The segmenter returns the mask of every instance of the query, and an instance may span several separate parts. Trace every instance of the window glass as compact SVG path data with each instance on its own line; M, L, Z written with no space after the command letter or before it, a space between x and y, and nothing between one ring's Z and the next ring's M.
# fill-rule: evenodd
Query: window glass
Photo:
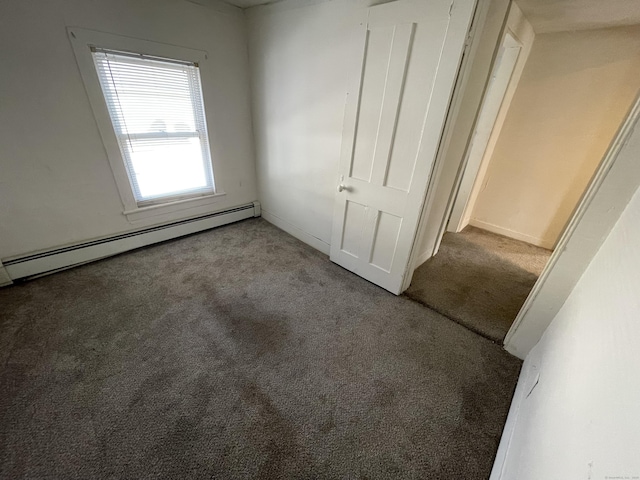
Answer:
M192 63L93 48L92 52L104 96L136 200L141 205L214 193L214 185L198 66Z

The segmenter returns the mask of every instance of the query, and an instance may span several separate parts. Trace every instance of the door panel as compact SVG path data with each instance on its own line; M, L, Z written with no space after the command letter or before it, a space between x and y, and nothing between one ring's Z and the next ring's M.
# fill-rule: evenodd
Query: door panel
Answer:
M368 21L363 25L360 66L351 88L345 117L339 191L336 198L331 250L331 260L398 295L401 287L438 144L474 6L476 0L430 0L398 0L369 9Z
M371 177L379 127L379 122L381 117L385 95L386 77L394 34L394 28L390 27L374 29L368 32L368 39L369 51L363 74L364 79L361 96L361 109L354 148L351 175L352 177L369 182Z
M374 235L372 249L369 263L374 266L379 268L384 271L390 272L402 221L400 217L384 212L379 212L377 220L377 227Z
M348 201L346 207L345 219L341 245L341 251L350 255L356 258L360 258L361 253L362 233L367 212L367 207L352 201Z

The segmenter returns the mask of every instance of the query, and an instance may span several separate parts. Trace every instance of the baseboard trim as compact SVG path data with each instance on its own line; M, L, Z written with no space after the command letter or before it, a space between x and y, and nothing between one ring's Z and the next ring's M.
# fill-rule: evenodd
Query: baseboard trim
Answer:
M539 370L536 353L534 348L523 364L503 431L492 470L490 475L489 480L508 480L504 475L507 459L509 455L511 445L518 421L520 415L520 411L523 403L537 385L539 378Z
M314 236L309 234L301 229L277 216L263 209L262 210L262 216L265 220L289 234L314 248L327 255L330 255L330 244L329 244Z
M416 265L415 267L416 269L424 263L431 258L430 252L426 251L419 255L416 260Z
M549 242L543 239L531 236L495 225L475 219L470 219L469 225L494 233L525 242L529 244L547 249L553 249L554 244L553 242Z
M99 239L7 260L3 260L5 270L10 280L23 279L56 271L114 255L145 246L221 226L255 216L256 206L252 203L223 211L123 234Z

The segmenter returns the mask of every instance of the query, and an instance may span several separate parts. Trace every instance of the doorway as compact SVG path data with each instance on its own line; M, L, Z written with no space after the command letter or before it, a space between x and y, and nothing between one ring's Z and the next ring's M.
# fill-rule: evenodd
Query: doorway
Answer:
M550 27L536 2L522 0L513 3L467 153L465 164L439 251L415 270L407 295L494 341L502 341L550 257L555 246L636 96L640 71L640 27L636 25L612 25L603 8L598 23L580 25L568 18ZM507 55L509 47L518 54ZM521 33L530 32L530 39Z

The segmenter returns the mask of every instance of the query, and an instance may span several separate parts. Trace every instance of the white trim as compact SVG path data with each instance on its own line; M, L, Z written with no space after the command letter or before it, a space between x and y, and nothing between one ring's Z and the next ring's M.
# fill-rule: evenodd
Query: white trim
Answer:
M637 160L637 153L640 149L640 94L617 133L576 209L559 240L553 254L525 302L504 340L505 349L519 358L524 358L538 342L546 329L560 309L617 221L635 192L640 186L640 164Z
M261 208L261 204L259 201L255 201L253 202L254 210L254 217L260 217L262 214Z
M0 287L10 285L13 283L11 279L2 262L0 260Z
M226 192L219 192L214 194L199 197L180 200L172 202L137 208L129 211L125 210L123 213L131 223L138 221L154 216L166 214L207 205L221 201L226 196Z
M132 223L147 217L180 210L188 207L176 208L177 202L169 202L165 204L158 204L158 207L166 207L166 211L151 209L147 207L139 207L134 196L131 183L104 98L90 49L91 45L114 50L131 51L158 57L178 59L203 65L208 59L207 52L184 47L74 27L68 27L67 31L84 85L107 155L124 208L123 212ZM224 195L214 174L217 170L215 156L209 151L216 190L215 195ZM198 198L192 206L198 206L213 202L197 204ZM201 67L200 74L204 73Z
M540 375L539 368L536 361L537 357L533 352L523 364L503 431L490 476L488 480L501 480L502 478L512 440L517 423L521 406L526 398L531 394L536 385Z
M225 211L163 225L152 227L139 231L82 243L18 258L5 260L5 269L11 279L19 279L56 271L114 255L141 247L210 229L249 218L253 218L255 214L255 208L253 204L249 204Z
M262 209L262 216L265 220L289 234L316 249L326 255L330 255L330 244L320 239L309 234L296 226L277 216Z
M555 242L532 236L512 230L496 225L476 219L471 218L469 222L469 225L494 233L518 240L540 247L551 250Z

